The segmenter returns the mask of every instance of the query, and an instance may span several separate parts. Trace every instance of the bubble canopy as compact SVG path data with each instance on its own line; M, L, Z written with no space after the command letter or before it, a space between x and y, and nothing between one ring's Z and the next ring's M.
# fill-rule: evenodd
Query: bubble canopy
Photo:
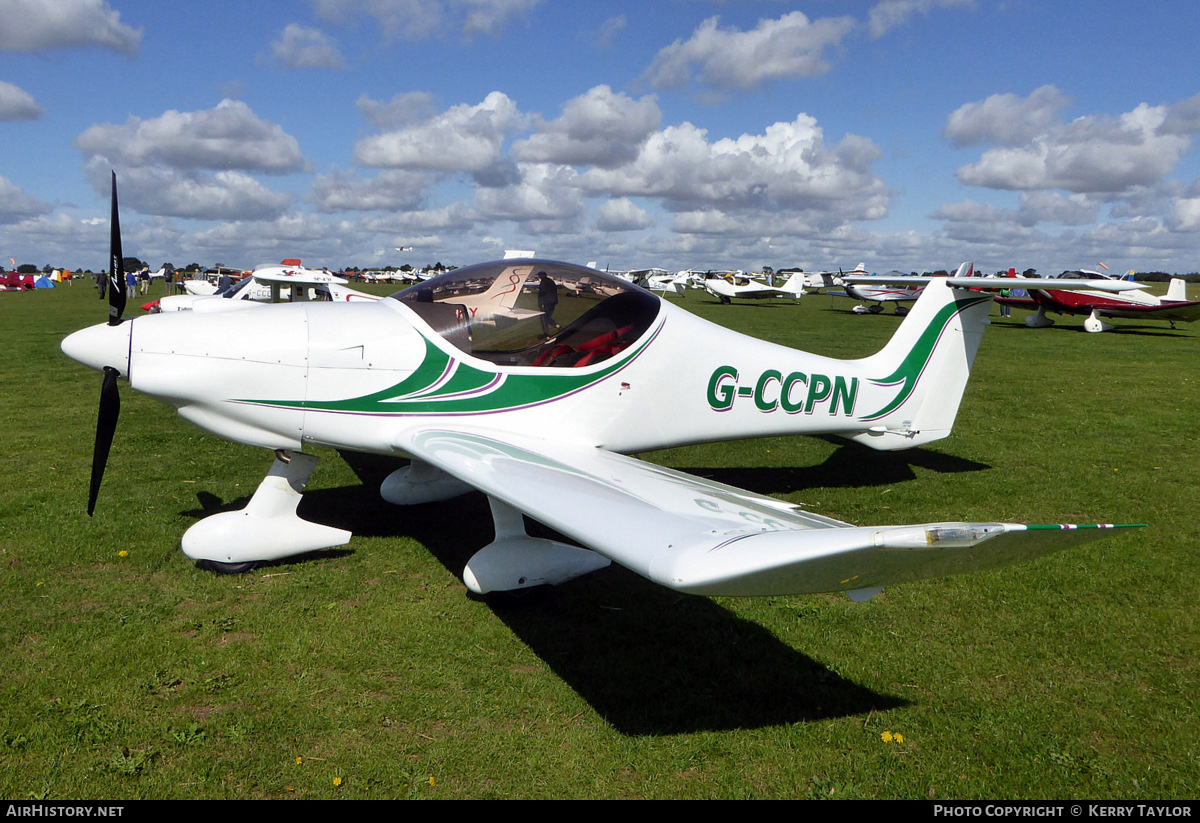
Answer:
M532 259L509 259L456 269L392 295L416 313L430 328L464 353L501 365L559 368L581 368L602 362L636 342L648 329L660 310L659 298L632 284L590 268L565 263Z

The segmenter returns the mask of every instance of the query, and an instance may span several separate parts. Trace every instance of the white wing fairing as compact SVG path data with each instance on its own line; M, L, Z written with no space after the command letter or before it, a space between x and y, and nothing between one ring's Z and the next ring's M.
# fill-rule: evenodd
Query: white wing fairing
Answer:
M949 435L986 320L991 298L952 278L931 282L888 346L870 357L845 362L759 341L707 323L636 286L583 267L532 259L509 259L452 271L376 303L302 303L236 311L166 313L84 330L64 340L63 351L86 365L120 374L135 388L177 408L182 417L222 437L276 451L279 459L246 510L204 520L185 535L185 552L196 560L236 564L273 559L346 541L348 533L299 520L295 506L316 460L299 452L309 444L414 458L410 469L390 476L382 491L387 500L407 503L443 499L473 487L490 495L497 538L471 560L463 577L475 591L507 590L566 580L614 561L666 586L695 593L768 594L847 590L864 597L882 585L1010 563L1104 533L1097 529L1046 529L991 523L858 527L799 510L784 502L674 472L623 455L677 445L780 434L840 434L879 449L911 448ZM583 549L525 535L521 512L585 545Z

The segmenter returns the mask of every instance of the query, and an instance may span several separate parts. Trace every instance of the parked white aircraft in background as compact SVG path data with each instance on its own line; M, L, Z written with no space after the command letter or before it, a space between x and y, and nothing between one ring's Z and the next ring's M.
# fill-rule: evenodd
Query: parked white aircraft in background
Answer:
M668 291L682 296L691 283L692 273L687 270L673 272L658 268L633 273L642 276L634 278L636 283L647 289L665 295Z
M375 301L378 297L348 288L345 280L326 271L306 269L298 264L293 265L281 264L265 264L257 267L247 276L223 290L210 295L171 295L146 304L142 307L151 313L184 311L226 311L249 306L285 302L318 301L349 302L359 300Z
M876 314L882 312L884 303L896 303L895 313L902 314L906 311L902 304L914 302L919 296L924 286L903 272L893 272L887 275L869 275L864 264L860 263L854 271L843 274L841 278L847 296L861 303L851 310L857 314L869 313ZM868 307L866 303L875 304Z
M805 294L802 271L791 275L782 286L774 286L757 279L734 275L728 278L722 277L710 277L702 281L704 289L727 305L733 299L762 299L785 298L797 300Z
M841 272L835 275L833 271L799 271L803 276L804 292L820 292L821 289L828 289L836 287L841 288ZM857 265L864 265L860 263Z
M836 434L884 450L915 447L949 435L992 302L964 277L935 279L889 343L874 356L844 362L745 337L701 319L639 288L582 267L556 262L504 260L452 271L389 299L358 303L297 303L266 310L148 315L122 321L124 290L111 288L110 322L74 333L61 343L68 356L104 373L88 512L92 512L117 419L117 379L176 408L181 417L220 437L276 451L275 463L244 510L213 515L192 526L183 537L183 552L210 568L227 571L348 542L351 533L300 519L295 510L317 459L301 450L311 445L411 458L411 465L392 474L380 490L387 501L408 504L447 499L475 488L490 498L496 538L468 561L463 581L474 592L513 591L562 582L615 561L663 586L697 594L764 595L845 590L859 600L889 584L1009 564L1111 533L1111 527L964 522L859 527L797 509L794 505L637 460L627 454L693 443L782 434ZM562 328L545 340L537 317L518 320L505 340L482 345L461 300L508 280L516 266L547 272L565 291L556 309ZM522 514L548 525L586 548L528 536ZM119 274L120 247L114 181L114 276Z

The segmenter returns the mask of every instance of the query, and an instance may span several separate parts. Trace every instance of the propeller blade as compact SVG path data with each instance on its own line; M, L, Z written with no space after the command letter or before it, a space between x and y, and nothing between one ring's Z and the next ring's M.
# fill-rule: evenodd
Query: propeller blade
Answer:
M126 303L126 289L118 211L117 189L115 171L112 171L111 213L110 224L110 261L108 283L109 309L109 325L119 325Z
M98 415L87 509L88 516L92 516L115 432L120 409L120 402L117 382L120 372L113 366L105 365ZM112 177L110 232L110 262L107 288L109 301L109 326L119 325L126 305L126 288L118 210L116 176L113 170Z
M104 369L104 378L101 392L87 510L89 517L93 514L98 493L114 436L120 409L120 400L117 386L118 370L107 365Z

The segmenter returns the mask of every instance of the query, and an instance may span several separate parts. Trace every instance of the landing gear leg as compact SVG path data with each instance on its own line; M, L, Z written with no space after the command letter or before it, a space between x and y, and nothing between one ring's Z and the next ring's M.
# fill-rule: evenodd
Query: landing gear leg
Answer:
M1025 320L1025 325L1030 328L1039 328L1048 327L1054 325L1054 321L1048 317L1044 306L1039 306L1036 314L1027 316Z
M463 575L467 587L478 595L493 592L509 592L547 585L555 585L610 565L611 561L598 553L547 539L531 537L526 533L522 513L494 497L489 497L495 529L495 540L475 554L468 562Z

